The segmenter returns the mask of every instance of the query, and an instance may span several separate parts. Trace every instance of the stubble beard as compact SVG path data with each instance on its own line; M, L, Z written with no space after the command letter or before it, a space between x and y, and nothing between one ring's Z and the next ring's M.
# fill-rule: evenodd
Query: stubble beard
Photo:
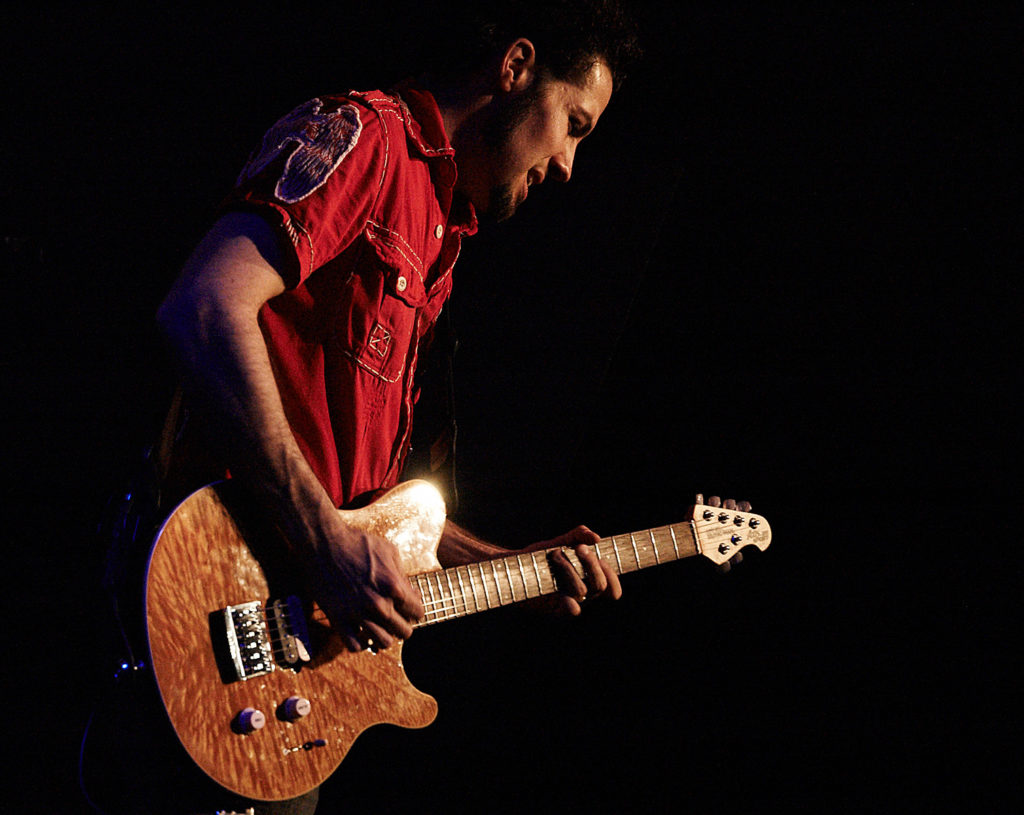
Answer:
M515 131L525 120L540 94L541 81L535 79L527 89L497 105L490 119L484 126L482 132L482 139L493 165L501 165L510 155L509 146ZM496 222L505 221L512 217L518 207L517 196L518 189L513 182L502 182L491 187L488 196L488 206L483 218L487 221Z

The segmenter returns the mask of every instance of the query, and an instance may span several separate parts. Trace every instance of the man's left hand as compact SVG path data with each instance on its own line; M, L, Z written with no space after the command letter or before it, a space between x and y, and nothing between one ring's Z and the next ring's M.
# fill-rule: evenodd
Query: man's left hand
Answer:
M599 536L583 525L578 527L554 539L529 546L526 551L555 549L548 558L560 589L555 610L575 616L582 612L582 603L602 597L618 600L622 594L618 575L611 566L600 559L592 546L599 540ZM579 561L582 569L582 575L561 550L562 547L572 548Z

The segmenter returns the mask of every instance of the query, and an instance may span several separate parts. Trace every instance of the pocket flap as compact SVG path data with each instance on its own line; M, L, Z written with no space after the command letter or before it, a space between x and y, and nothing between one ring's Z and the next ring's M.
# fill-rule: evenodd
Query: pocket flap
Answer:
M413 307L419 307L425 304L427 298L424 284L425 274L422 261L401 235L380 225L372 223L366 227L365 234L383 266L384 284L386 292Z

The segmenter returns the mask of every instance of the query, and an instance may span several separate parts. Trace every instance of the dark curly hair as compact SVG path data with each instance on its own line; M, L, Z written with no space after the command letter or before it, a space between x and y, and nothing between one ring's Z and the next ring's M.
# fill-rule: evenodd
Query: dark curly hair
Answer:
M579 83L596 60L603 59L611 70L615 89L619 88L632 66L642 54L635 23L622 4L613 0L503 0L495 5L475 1L474 8L456 16L460 19L448 29L447 44L442 63L434 62L433 70L450 77L478 68L520 36L531 40L536 48L538 70L542 77Z

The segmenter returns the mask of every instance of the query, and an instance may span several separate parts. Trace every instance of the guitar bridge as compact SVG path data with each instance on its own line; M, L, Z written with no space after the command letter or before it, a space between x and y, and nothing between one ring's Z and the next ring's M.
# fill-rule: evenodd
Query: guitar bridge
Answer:
M225 638L229 657L235 673L235 679L244 680L272 672L275 668L272 656L272 651L261 603L257 600L247 603L226 607L223 612L225 627Z
M217 659L225 682L242 681L273 672L277 667L297 669L302 663L310 661L309 636L301 603L297 597L291 596L286 599L268 602L265 611L262 603L255 601L226 607L221 613L222 633L214 632L214 651L221 652L226 659Z

